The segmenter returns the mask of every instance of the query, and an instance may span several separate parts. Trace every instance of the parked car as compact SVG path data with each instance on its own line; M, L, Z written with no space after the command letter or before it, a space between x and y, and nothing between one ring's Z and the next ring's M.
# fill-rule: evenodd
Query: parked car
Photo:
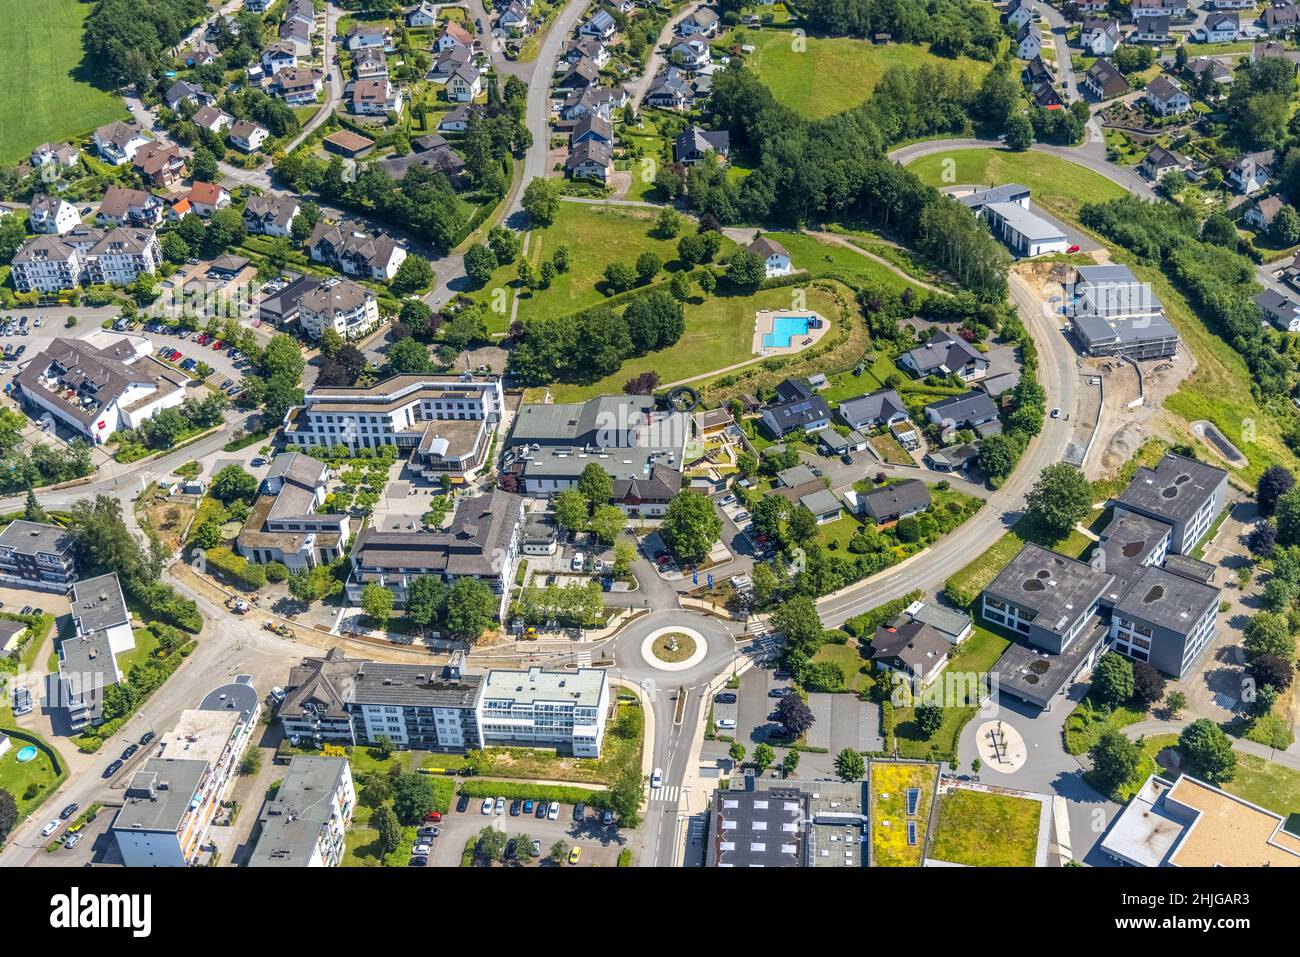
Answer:
M737 695L733 692L721 692L715 695L715 702L720 703L729 704L738 702Z
M583 802L579 802L574 806L573 815L573 821L577 822L581 822L585 815L585 805Z
M607 809L602 814L602 825L609 826L614 823L614 817L613 812Z
M1052 408L1050 415L1052 419L1060 419L1062 414L1062 413L1060 408Z
M140 739L138 743L142 746L146 745L152 741L155 737L155 732L151 731L147 731Z
M63 808L60 814L60 819L65 820L72 816L76 812L80 805L74 802Z
M571 865L576 865L580 862L581 856L581 848L576 846L572 848L568 857L568 863Z
M538 819L544 819L547 817L548 809L548 804L544 801L539 801L536 806L535 817Z
M493 808L493 800L490 798L484 798L481 807L481 815L491 815Z
M59 820L52 820L43 827L41 833L43 837L48 837L56 831L60 825Z
M414 846L412 852L412 857L423 857L427 858L432 849L430 844L425 843L419 843Z
M442 814L436 810L430 812L425 815L424 820L425 822L440 823L442 819Z
M457 802L456 807L457 812L465 812L468 808L470 800L468 795L461 795Z
M261 467L266 465L266 459L260 456L256 456L250 462L250 467Z
M524 801L522 809L524 814L533 814L535 809L535 803L531 798Z
M541 851L541 842L537 839L533 839L531 843L531 856L536 857L540 857Z
M781 687L774 687L768 691L768 696L776 698L784 697L788 690L787 688Z
M503 797L497 797L494 810L496 815L503 815L505 808L505 801Z
M63 847L66 849L71 849L80 841L83 835L80 833L71 833L64 842Z
M663 776L661 768L655 768L651 780L651 788L658 788L662 786L663 782Z
M559 804L556 802L550 802L546 819L554 821L559 819Z
M516 799L511 802L509 810L510 816L519 816L521 811L522 803L519 799Z
M717 729L732 730L736 728L737 724L734 719L717 719L716 723ZM651 785L654 787L658 787L660 785Z
M139 744L132 744L126 747L122 753L121 758L124 761L133 756L139 749Z
M104 773L104 777L111 777L119 771L124 763L119 759L110 763L106 768Z

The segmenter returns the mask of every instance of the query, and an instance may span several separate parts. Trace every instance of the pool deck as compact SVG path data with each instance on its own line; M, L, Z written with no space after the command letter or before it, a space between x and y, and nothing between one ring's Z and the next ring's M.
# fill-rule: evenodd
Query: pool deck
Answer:
M807 309L790 309L786 310L762 310L756 313L755 329L752 345L752 352L757 356L768 357L795 354L815 346L821 338L830 331L831 323L826 317L815 311ZM816 317L822 320L820 328L810 328L805 335L792 337L788 347L764 347L763 338L774 331L774 321L783 317Z

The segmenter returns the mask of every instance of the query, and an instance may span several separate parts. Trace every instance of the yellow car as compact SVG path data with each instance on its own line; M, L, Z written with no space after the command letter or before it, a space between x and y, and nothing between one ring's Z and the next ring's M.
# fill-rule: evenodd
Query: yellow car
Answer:
M572 865L577 865L581 858L581 848L575 846L571 851L568 857L568 863Z

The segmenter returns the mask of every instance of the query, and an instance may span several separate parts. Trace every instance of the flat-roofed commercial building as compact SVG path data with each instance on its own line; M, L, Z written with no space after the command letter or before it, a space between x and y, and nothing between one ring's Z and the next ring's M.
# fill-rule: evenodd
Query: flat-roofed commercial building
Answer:
M477 711L477 722L483 746L532 745L563 748L577 757L600 757L610 698L609 684L603 669L581 668L571 672L545 671L538 666L524 670L493 669L485 676Z
M1131 867L1300 867L1300 835L1287 830L1285 818L1184 773L1174 783L1153 774L1116 818L1101 842L1101 849L1112 858Z
M303 453L289 452L276 456L236 542L237 551L247 559L262 564L277 560L292 570L300 570L331 562L343 556L350 528L349 517L345 514L316 512L325 501L327 468L324 463Z
M1164 315L1163 305L1147 283L1141 282L1126 265L1077 267L1073 299L1067 305L1067 316L1084 351L1091 356L1123 355L1134 360L1142 360L1173 357L1177 354L1179 336Z
M298 755L292 758L275 798L266 804L259 819L259 837L247 865L251 867L330 867L339 865L344 857L346 832L356 806L356 792L347 758Z
M1133 659L1148 662L1160 671L1182 679L1214 635L1221 589L1204 582L1191 579L1165 568L1149 565L1143 569L1126 593L1112 608L1110 640L1115 650Z
M459 478L483 466L496 424L500 419L505 404L500 379L469 376L398 375L367 388L319 387L307 394L304 405L288 410L282 427L286 443L300 447L346 445L350 448L375 448L387 444L412 452L412 467L427 472L447 472Z
M1226 470L1174 453L1167 453L1153 469L1139 468L1131 481L1115 503L1116 512L1124 511L1133 512L1167 523L1172 530L1169 552L1184 554L1192 550L1206 534L1224 507L1228 474Z

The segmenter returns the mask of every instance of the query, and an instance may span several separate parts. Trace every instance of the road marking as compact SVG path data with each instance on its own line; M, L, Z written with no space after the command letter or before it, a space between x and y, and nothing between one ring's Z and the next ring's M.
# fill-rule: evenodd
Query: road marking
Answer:
M671 785L651 789L650 796L650 801L665 801L671 803L677 803L680 799L681 790L680 786Z

